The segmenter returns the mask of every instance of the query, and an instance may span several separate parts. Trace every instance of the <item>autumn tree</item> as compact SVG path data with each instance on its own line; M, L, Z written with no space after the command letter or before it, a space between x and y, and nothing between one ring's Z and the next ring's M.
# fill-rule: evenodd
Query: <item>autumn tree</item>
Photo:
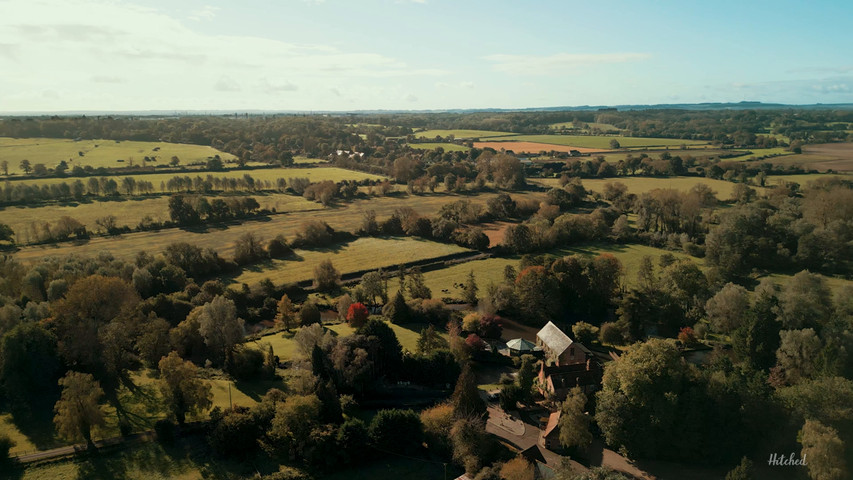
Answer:
M367 308L361 303L356 302L350 305L348 309L346 318L349 325L354 328L359 328L366 322L369 315Z
M192 362L184 360L174 351L161 359L158 366L160 371L159 387L167 407L179 424L184 424L187 414L203 411L211 407L212 400L211 385L198 377L197 368Z
M294 323L295 315L294 306L287 294L283 294L277 305L277 310L276 321L279 322L284 326L286 330L290 331Z
M105 417L103 409L99 402L104 393L99 384L90 374L69 371L58 383L62 388L61 398L54 407L55 413L54 422L60 435L72 441L82 439L86 441L88 449L94 449L95 445L92 439L92 428L105 426Z

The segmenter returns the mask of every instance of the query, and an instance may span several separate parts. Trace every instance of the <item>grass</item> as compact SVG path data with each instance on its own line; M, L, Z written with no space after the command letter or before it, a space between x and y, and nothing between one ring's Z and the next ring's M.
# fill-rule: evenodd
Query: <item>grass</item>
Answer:
M586 124L589 128L584 128L579 130L585 130L590 131L597 128L598 130L610 132L611 131L621 131L621 129L611 124L592 122L581 122L582 124ZM563 122L559 123L550 124L550 127L555 130L570 129L574 129L574 122Z
M295 333L299 329L295 329L290 332L282 332L262 337L250 344L262 349L266 348L267 344L272 345L274 353L282 360L292 360L304 358L294 340ZM421 330L428 326L424 324L414 323L397 325L389 323L389 325L399 340L403 349L412 352L417 351L417 341ZM336 336L345 337L353 334L356 330L345 323L332 324L324 326ZM444 339L448 338L447 333L441 329L437 330Z
M445 151L461 151L466 152L470 149L468 147L451 143L411 143L407 145L414 149L434 150L440 148L441 148Z
M247 174L251 176L256 180L274 182L280 178L289 178L304 177L313 182L328 180L339 182L345 180L382 180L386 177L334 167L306 168L293 168L284 168L264 169L248 171L234 171L178 173L159 173L138 175L119 175L114 177L121 190L121 182L124 177L132 177L138 180L149 181L154 185L154 192L169 193L162 184L176 176L195 178L197 176L204 178L211 176L215 178L241 178ZM73 178L58 179L54 178L20 180L21 184L38 185L38 186L65 183L72 183L77 179ZM84 185L87 180L83 178Z
M310 212L298 212L223 226L188 229L173 228L156 231L134 233L115 237L98 237L87 240L40 246L25 247L13 254L17 259L24 262L37 261L46 255L62 256L74 253L80 255L95 255L105 251L117 258L130 259L141 249L153 254L164 250L170 244L176 242L189 242L204 248L212 248L228 259L233 257L233 243L242 235L252 232L266 241L280 234L292 239L306 221L315 219L325 221L336 230L354 231L361 225L363 212L374 209L380 222L391 215L396 208L408 206L423 215L434 215L443 204L466 198L472 202L483 205L496 194L491 193L473 196L437 195L380 197L359 200L336 207ZM540 193L511 194L516 199L540 199L545 197Z
M400 264L468 251L462 247L408 237L402 238L360 238L352 242L319 250L296 250L294 257L269 261L250 268L231 280L236 283L255 284L266 278L280 284L312 279L315 266L324 260L329 259L341 273L384 267L394 267Z
M114 215L117 219L118 226L135 227L144 217L149 216L157 222L170 220L168 208L169 196L157 196L155 197L136 197L132 199L122 197L112 200L83 203L72 202L61 204L52 204L30 207L8 207L1 209L3 221L16 232L16 240L19 244L28 243L37 237L29 231L33 222L48 222L54 224L61 216L69 216L81 222L91 231L98 231L96 220L108 215ZM296 196L283 194L250 195L257 200L263 209L274 209L278 212L289 212L321 210L323 205ZM207 197L208 201L218 198L229 198L227 197Z
M173 156L178 156L181 165L205 162L209 158L219 154L223 161L236 160L235 156L207 146L161 142L117 141L105 139L73 141L75 140L48 138L17 138L0 137L0 160L8 160L10 173L21 174L25 173L19 168L20 161L26 159L33 165L41 163L51 169L64 159L71 170L75 165L96 167L128 167L132 159L134 165L167 165ZM157 162L144 162L145 156L157 158ZM85 155L80 157L79 151Z
M491 137L488 141L524 141L577 147L603 149L610 149L610 141L614 139L618 141L622 148L637 147L671 146L707 144L707 142L690 140L634 137L612 136L557 135L511 135L513 136Z
M766 185L770 186L777 185L789 182L794 182L799 184L802 186L808 186L809 183L819 179L828 178L835 178L849 181L853 181L853 174L800 174L798 175L772 175L767 177L766 181Z
M324 159L316 158L311 158L303 156L297 156L293 158L294 164L298 165L303 164L321 164L328 163L328 160Z
M417 132L414 134L416 138L425 138L432 139L438 136L443 138L452 135L457 139L466 138L482 138L502 136L513 135L513 133L496 131L476 130L459 129L447 130L436 129Z
M587 190L602 193L605 184L619 182L627 185L629 193L640 194L656 189L665 189L670 188L682 191L688 191L699 182L711 187L713 191L717 192L717 199L724 200L731 198L736 183L701 177L669 177L665 178L649 177L616 177L607 179L583 179L582 183ZM549 186L559 187L558 179L530 179L534 181ZM752 187L762 193L764 189L760 187Z

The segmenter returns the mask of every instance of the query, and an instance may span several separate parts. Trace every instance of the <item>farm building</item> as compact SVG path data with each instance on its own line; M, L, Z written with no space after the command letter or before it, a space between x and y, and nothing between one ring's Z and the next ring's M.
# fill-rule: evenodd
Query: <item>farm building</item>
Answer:
M545 428L540 435L539 445L545 448L553 451L557 451L561 449L559 438L559 428L558 428L561 411L558 410L550 414L547 424Z
M545 353L545 358L541 364L538 381L540 393L554 396L558 400L562 401L573 387L578 386L587 394L595 391L600 387L603 369L598 359L591 351L581 344L574 341L552 322L548 322L537 334L537 343Z

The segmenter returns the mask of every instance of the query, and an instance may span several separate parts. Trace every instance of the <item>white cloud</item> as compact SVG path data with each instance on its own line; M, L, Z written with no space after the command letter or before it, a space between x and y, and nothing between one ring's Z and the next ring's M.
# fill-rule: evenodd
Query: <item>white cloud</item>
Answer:
M197 21L211 20L216 17L217 13L220 9L220 7L213 6L209 5L205 5L205 6L197 10L192 12L188 18L192 20Z
M493 63L493 70L516 74L552 74L599 64L621 63L645 60L651 57L648 53L623 53L589 54L560 53L546 56L497 54L484 57L484 59Z
M15 0L4 6L0 21L0 108L7 111L35 110L173 108L238 108L218 100L216 92L243 92L227 97L247 108L286 108L295 104L291 101L277 105L269 103L271 95L306 90L297 100L307 106L329 98L329 88L340 85L341 79L385 79L446 75L448 71L432 68L412 68L405 61L378 53L357 51L320 44L288 42L257 36L203 33L190 28L195 22L175 18L160 11L115 0ZM218 13L214 7L205 7L194 14L200 21ZM42 91L56 92L56 101L46 101ZM241 85L233 79L249 78ZM92 81L100 83L98 89L92 88ZM126 79L124 83L105 80Z

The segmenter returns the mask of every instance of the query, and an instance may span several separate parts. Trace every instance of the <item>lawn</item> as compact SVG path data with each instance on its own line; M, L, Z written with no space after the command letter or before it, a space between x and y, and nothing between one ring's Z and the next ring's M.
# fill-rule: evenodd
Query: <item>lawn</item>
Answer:
M469 272L473 271L480 295L485 295L489 283L499 284L503 282L505 269L509 264L518 272L521 256L493 258L475 260L424 273L425 283L431 290L434 298L448 298L461 299L462 289L455 286L464 284L467 279ZM702 267L703 261L679 251L671 251L638 244L617 245L601 243L558 248L551 250L545 253L558 257L576 254L594 256L604 253L610 253L622 262L625 274L624 280L628 286L634 285L642 256L651 256L656 264L659 256L668 253L680 259L688 257ZM393 281L389 286L390 294L394 294L398 289L398 285Z
M198 176L205 178L209 176L216 178L241 178L245 175L249 175L256 180L271 182L270 187L274 186L274 182L281 178L307 178L312 182L327 180L338 182L345 180L382 180L386 177L334 167L302 168L294 167L292 168L284 168L262 169L247 171L223 171L213 172L209 171L186 173L162 173L127 175L118 175L114 177L120 188L123 177L132 177L138 181L143 180L153 183L155 192L168 192L165 188L165 182L177 176L194 178ZM77 179L73 178L58 179L54 178L35 179L19 180L22 184L36 185L40 186L45 185L64 183L72 184ZM84 185L88 179L83 178Z
M629 193L640 194L656 189L676 189L682 191L688 191L699 182L710 186L713 191L717 192L717 199L724 200L731 198L736 183L701 177L667 177L663 178L651 177L616 177L605 179L583 179L582 183L587 190L602 193L605 184L619 182L627 185ZM531 179L531 181L554 187L559 187L558 179ZM763 194L764 190L760 187L751 187Z
M107 252L118 258L131 259L138 251L143 250L153 254L161 251L173 242L189 242L204 248L213 248L226 258L233 257L233 244L242 235L252 232L266 241L280 234L291 240L307 220L324 220L336 230L354 231L361 225L363 213L369 210L376 211L378 220L383 221L399 207L411 207L421 215L433 215L445 204L462 199L484 206L488 199L494 197L494 193L470 196L433 194L435 195L379 197L359 200L319 211L297 212L223 226L187 229L173 228L161 230L128 234L116 237L98 237L87 240L40 246L24 247L13 255L23 262L36 261L47 254L60 256L69 254L92 255ZM511 194L515 199L543 199L545 194L539 193Z
M489 142L505 141L532 142L598 149L610 149L610 141L614 139L618 141L622 148L666 146L695 145L708 144L704 141L673 139L614 136L559 135L558 135L514 135L510 136L490 137Z
M274 353L282 360L294 360L302 357L296 343L293 339L298 329L294 329L290 332L281 332L262 337L249 344L261 349L266 349L268 344L272 345ZM416 323L396 325L389 322L389 325L399 340L403 349L412 352L417 351L417 342L420 332L428 325ZM324 326L336 336L344 337L352 334L356 331L346 323L340 323ZM443 338L447 339L447 333L442 329L437 330Z
M466 152L470 149L468 147L451 143L409 143L408 146L414 149L434 150L441 147L444 151L461 151Z
M435 242L409 237L401 238L360 238L352 242L316 250L297 250L293 256L286 259L278 259L252 266L239 275L229 280L235 283L255 284L268 277L276 284L282 284L312 279L315 266L329 258L340 273L345 273L363 270L393 267L403 263L443 256L468 251L467 249L455 245Z
M417 132L414 134L416 138L423 138L432 139L438 136L444 138L452 134L456 139L470 138L483 138L501 136L513 135L512 133L508 132L477 130L456 129L450 130L444 130L436 129Z
M153 197L120 197L112 200L83 203L74 202L27 207L7 207L0 210L4 222L15 231L16 241L20 244L28 243L37 237L31 231L33 222L48 222L54 224L61 216L69 216L81 222L91 231L98 231L99 227L95 223L97 219L110 215L117 217L118 226L136 227L145 216L159 222L170 220L168 208L169 196L155 196ZM294 195L261 193L261 194L250 195L257 200L262 209L273 209L277 212L290 212L320 210L324 209L322 205ZM230 197L205 197L210 201L216 198L228 199Z
M188 165L196 163L202 163L218 154L223 161L233 160L237 157L207 146L158 142L119 141L99 139L77 141L66 139L44 138L18 138L0 137L0 160L8 160L10 173L19 174L25 173L19 167L21 160L28 159L32 165L40 163L51 169L64 160L68 163L69 171L76 165L98 167L122 167L145 164L150 166L167 165L173 156L178 156L181 165ZM144 162L145 156L156 158L156 162Z

